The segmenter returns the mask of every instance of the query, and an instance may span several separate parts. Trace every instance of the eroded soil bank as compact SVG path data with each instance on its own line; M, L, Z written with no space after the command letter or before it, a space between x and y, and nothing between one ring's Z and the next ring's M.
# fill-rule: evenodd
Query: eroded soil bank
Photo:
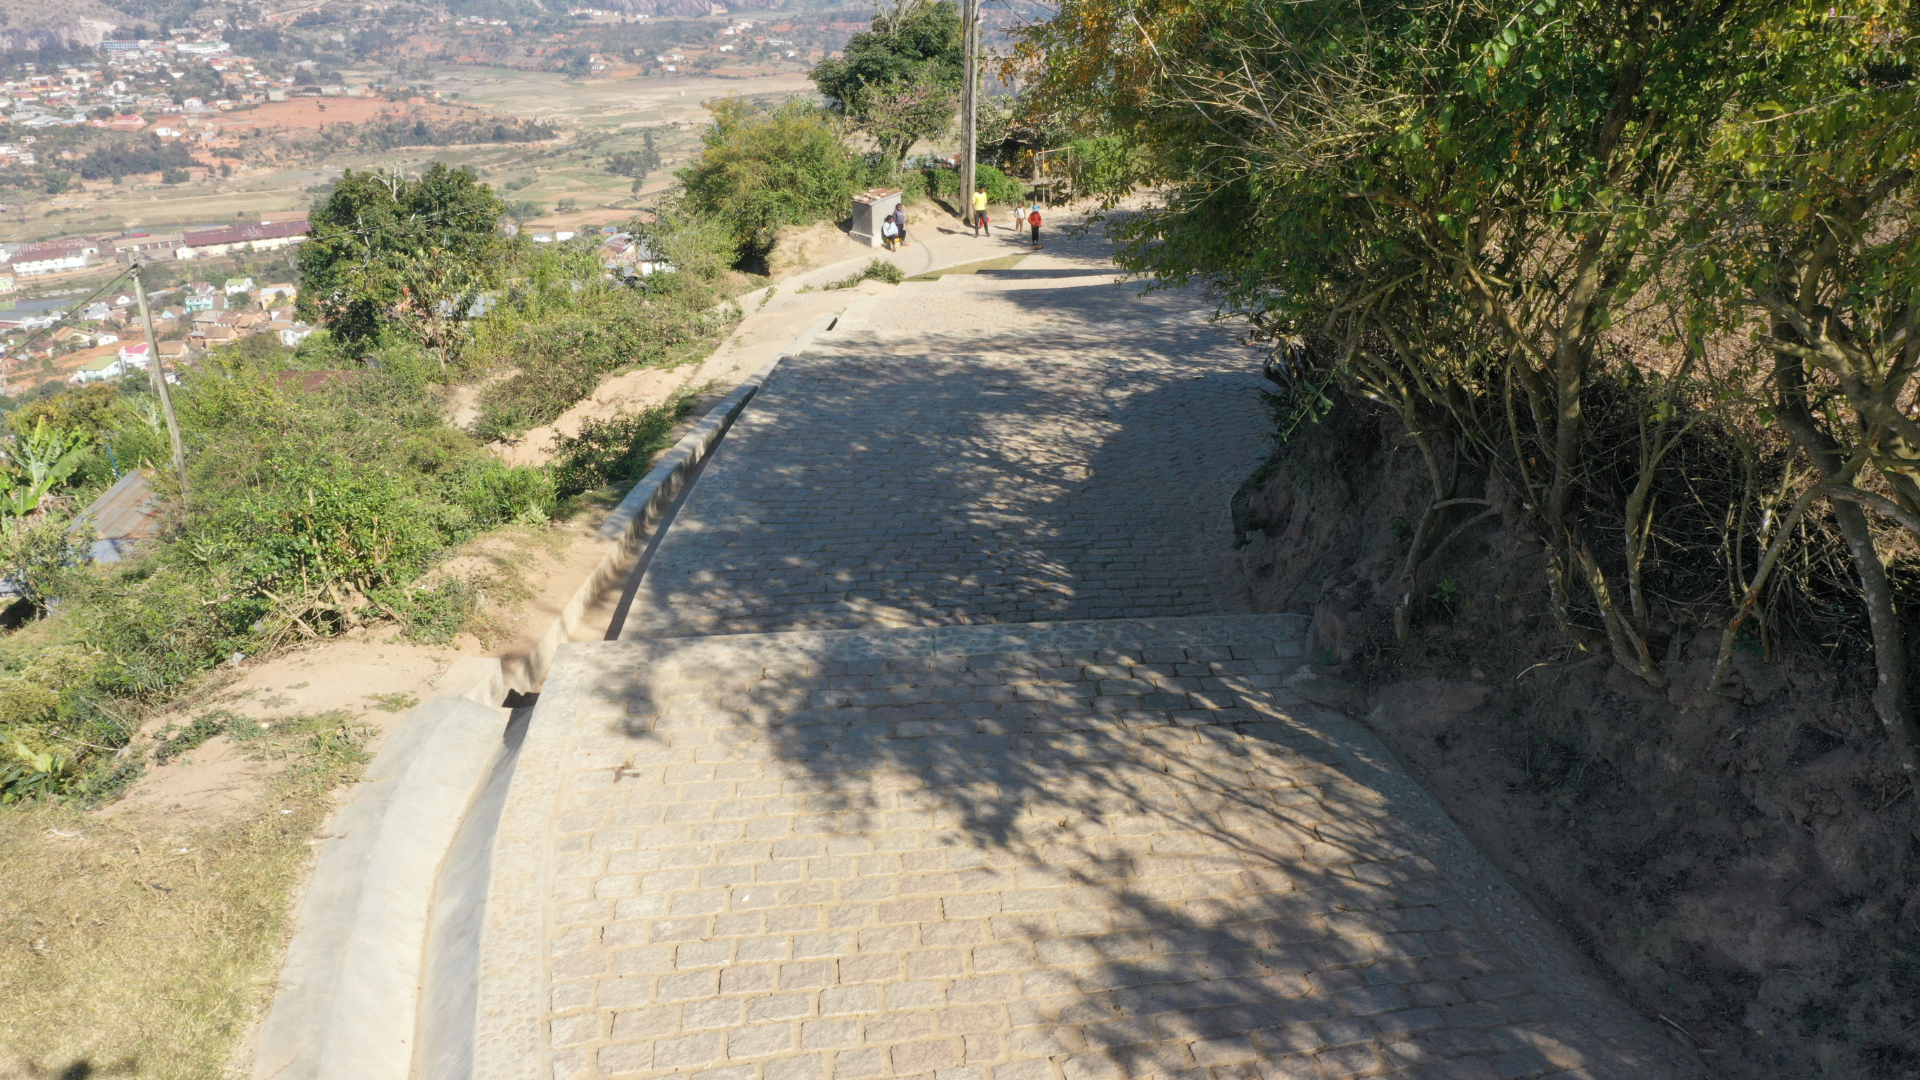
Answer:
M1261 611L1314 612L1324 677L1296 678L1296 685L1367 720L1500 868L1573 938L1635 1005L1700 1051L1707 1066L1726 1078L1920 1077L1920 808L1900 780L1867 698L1873 672L1868 657L1756 640L1736 657L1739 701L1706 691L1725 611L1671 603L1663 646L1673 685L1658 693L1604 657L1574 648L1549 613L1546 553L1511 493L1489 479L1462 475L1460 494L1487 499L1496 513L1466 530L1424 567L1414 587L1412 634L1396 641L1391 611L1411 529L1426 502L1425 469L1393 420L1346 406L1295 436L1236 498L1239 553Z

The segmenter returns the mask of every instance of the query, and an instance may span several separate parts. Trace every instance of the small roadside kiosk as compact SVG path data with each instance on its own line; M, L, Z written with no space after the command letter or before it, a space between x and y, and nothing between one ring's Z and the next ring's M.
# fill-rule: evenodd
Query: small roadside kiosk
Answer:
M891 215L900 202L901 189L877 188L855 195L852 201L852 214L849 233L853 241L865 243L871 247L881 247L883 242L880 229L881 220Z

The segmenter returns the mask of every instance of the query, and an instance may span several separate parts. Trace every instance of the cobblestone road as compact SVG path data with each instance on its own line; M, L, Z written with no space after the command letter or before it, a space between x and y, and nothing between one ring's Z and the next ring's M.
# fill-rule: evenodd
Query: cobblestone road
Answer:
M1186 296L1112 287L1101 268L1058 257L1009 278L949 277L937 283L909 283L781 367L731 432L651 564L623 632L627 638L783 630L1228 613L1248 610L1228 550L1228 498L1261 456L1266 428L1257 363Z
M1176 295L1135 299L1064 259L1008 281L946 282L881 298L818 351L784 366L721 449L660 548L621 641L564 646L535 712L498 826L487 901L472 1076L485 1080L691 1075L696 1080L1271 1080L1391 1075L1433 1080L1556 1077L1676 1080L1703 1074L1596 979L1359 725L1287 695L1282 680L1301 664L1301 619L1242 614L1225 520L1227 495L1259 455L1262 425L1250 361Z

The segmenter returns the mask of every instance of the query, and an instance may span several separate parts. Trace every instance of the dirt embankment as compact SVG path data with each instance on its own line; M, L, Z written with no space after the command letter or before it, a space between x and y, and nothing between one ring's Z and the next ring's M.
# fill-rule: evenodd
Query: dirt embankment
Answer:
M1345 407L1300 437L1235 501L1245 567L1263 611L1313 611L1326 675L1298 685L1365 718L1485 851L1645 1012L1700 1049L1705 1066L1727 1078L1920 1077L1920 810L1899 777L1867 699L1873 671L1863 657L1835 662L1809 648L1767 656L1757 641L1736 657L1740 701L1707 692L1722 616L1676 608L1663 647L1672 687L1658 693L1609 661L1571 648L1549 613L1546 555L1511 493L1484 478L1463 477L1459 494L1487 498L1498 513L1462 534L1420 573L1411 638L1397 643L1389 613L1407 542L1427 496L1424 466L1392 420Z

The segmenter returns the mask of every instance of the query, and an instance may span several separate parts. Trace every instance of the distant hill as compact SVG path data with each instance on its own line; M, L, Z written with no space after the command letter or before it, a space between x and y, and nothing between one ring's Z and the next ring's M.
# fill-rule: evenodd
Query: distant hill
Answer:
M37 50L52 46L68 48L96 46L118 26L131 26L140 21L95 0L61 0L57 4L45 0L0 0L0 52Z

